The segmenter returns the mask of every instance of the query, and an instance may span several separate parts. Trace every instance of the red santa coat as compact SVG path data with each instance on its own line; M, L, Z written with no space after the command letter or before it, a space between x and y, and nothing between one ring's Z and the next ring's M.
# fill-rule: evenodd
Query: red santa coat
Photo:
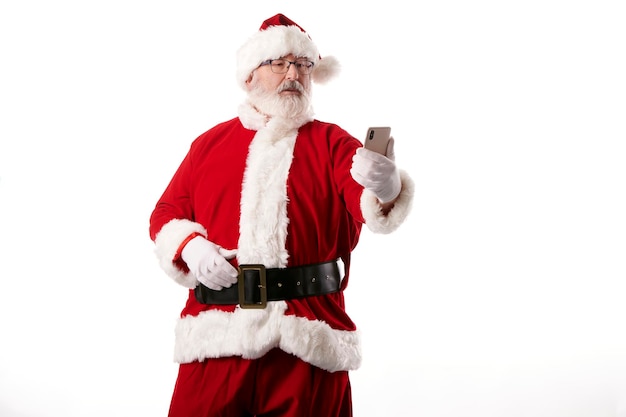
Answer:
M375 232L386 233L395 230L404 220L410 209L413 191L412 182L406 173L401 172L403 187L400 197L391 213L383 217L375 197L352 179L350 171L353 155L361 143L338 126L315 120L289 120L274 118L268 123L251 109L243 106L239 117L218 125L196 139L153 211L150 223L150 234L156 245L156 253L164 270L180 284L190 288L189 297L176 328L175 361L183 363L217 357L236 356L254 359L277 347L323 369L330 371L357 369L361 361L359 333L345 310L343 291L333 294L283 301L269 302L266 309L245 310L235 306L204 305L197 302L192 290L198 284L182 261L176 261L174 256L182 241L193 232L199 232L209 240L227 249L238 249L237 257L232 264L259 263L269 268L307 265L341 258L347 259L357 243L363 222ZM347 264L342 288L347 284Z

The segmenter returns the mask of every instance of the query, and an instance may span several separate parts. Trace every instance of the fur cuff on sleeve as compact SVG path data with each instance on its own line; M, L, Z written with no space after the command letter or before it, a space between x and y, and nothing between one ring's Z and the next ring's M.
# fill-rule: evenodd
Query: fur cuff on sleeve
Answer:
M201 224L183 219L173 219L164 225L155 238L155 253L161 267L174 281L183 286L191 289L196 287L197 281L195 277L186 270L181 269L180 265L174 262L174 258L180 245L186 237L195 232L200 233L206 237L207 231Z
M388 234L394 231L403 223L410 212L412 207L414 192L414 184L407 172L400 170L401 184L402 188L397 200L395 201L394 206L386 215L383 214L381 205L375 194L365 188L361 198L361 208L367 227L374 233Z

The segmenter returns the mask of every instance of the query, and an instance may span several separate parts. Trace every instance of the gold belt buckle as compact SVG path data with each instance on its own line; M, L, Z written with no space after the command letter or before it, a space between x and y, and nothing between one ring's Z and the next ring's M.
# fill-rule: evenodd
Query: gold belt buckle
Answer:
M239 304L242 309L262 309L266 308L267 302L267 292L266 269L264 265L260 264L245 264L243 265L239 265L238 270L238 298ZM258 271L259 275L259 285L258 285L261 301L259 302L253 302L247 303L245 300L245 287L244 271Z

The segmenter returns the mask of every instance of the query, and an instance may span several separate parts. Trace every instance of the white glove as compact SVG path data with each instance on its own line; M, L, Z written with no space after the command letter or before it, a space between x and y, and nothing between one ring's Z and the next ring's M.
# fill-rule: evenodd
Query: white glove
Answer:
M382 203L386 203L394 200L399 194L401 190L401 186L400 175L395 163L394 143L394 139L390 137L385 156L365 148L358 148L353 158L353 163L350 172L355 181L367 189L373 192Z
M197 236L188 242L184 247L181 253L181 257L186 263L190 271L196 278L200 282L209 288L215 290L219 290L230 287L237 282L238 272L227 260L233 258L236 254L237 250L227 250L213 243L201 236Z

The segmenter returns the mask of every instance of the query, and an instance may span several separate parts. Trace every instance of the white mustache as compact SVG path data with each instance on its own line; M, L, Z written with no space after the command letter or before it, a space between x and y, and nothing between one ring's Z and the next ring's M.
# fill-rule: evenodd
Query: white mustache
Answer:
M286 81L278 88L278 93L280 93L286 90L294 90L294 89L303 94L304 94L304 89L301 84L295 81Z

